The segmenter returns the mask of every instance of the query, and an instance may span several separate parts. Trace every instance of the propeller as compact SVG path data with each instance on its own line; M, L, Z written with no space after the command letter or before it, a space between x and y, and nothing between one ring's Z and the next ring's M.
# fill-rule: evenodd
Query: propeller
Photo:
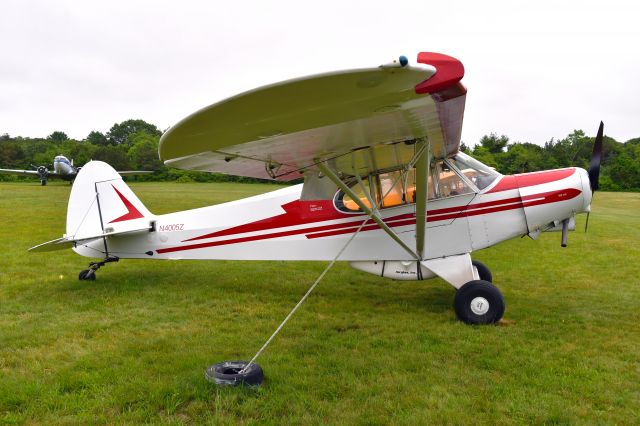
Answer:
M603 129L604 125L601 120L592 151L592 154L588 171L590 186L593 194L597 190L599 189L599 178L603 147ZM590 212L587 212L587 215L585 225L585 233L587 232Z
M44 166L40 166L36 169L40 178L45 178L48 176L49 172L49 170Z
M596 138L594 144L588 172L592 193L599 189L599 176L602 157L603 141L603 129L604 125L601 120Z
M33 164L30 164L30 168L31 167L37 171L38 177L41 181L43 186L44 185L45 185L48 179L49 171L47 167L45 166L37 166Z

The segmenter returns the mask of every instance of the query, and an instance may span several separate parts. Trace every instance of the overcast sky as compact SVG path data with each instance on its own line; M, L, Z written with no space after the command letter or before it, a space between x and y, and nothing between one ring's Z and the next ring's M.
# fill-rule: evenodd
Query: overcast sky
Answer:
M403 54L414 64L418 51L436 51L459 58L467 69L463 82L468 89L462 141L472 145L490 131L508 135L511 140L541 144L553 137L560 138L579 128L594 136L600 119L605 121L605 133L622 142L640 135L640 32L638 28L640 1L581 1L411 1L239 1L140 1L132 0L85 1L0 0L0 135L44 137L59 129L74 139L84 139L92 129L106 133L114 123L138 117L165 129L200 108L245 90L285 79L328 71L381 65Z

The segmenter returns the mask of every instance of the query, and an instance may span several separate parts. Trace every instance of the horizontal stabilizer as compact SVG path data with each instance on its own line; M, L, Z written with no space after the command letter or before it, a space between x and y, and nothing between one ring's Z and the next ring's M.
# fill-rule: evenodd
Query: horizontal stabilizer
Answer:
M53 251L62 250L74 247L75 242L64 237L60 238L37 245L28 249L28 251L39 252L46 252Z
M91 236L85 236L81 238L76 238L64 237L43 243L30 248L29 251L38 252L44 252L61 250L75 247L94 240L116 236L125 234L129 234L141 232L148 232L153 229L151 225L143 228L131 229L121 231L109 232L110 231Z

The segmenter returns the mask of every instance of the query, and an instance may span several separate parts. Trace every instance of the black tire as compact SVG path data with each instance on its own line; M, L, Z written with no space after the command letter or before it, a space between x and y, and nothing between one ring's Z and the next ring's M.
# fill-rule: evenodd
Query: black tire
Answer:
M207 380L218 385L227 385L236 386L240 385L257 386L261 385L264 379L263 369L258 364L252 363L247 370L241 373L242 369L247 366L248 361L227 361L212 365L206 370L205 376Z
M45 186L47 185L47 181L45 180L41 180L41 186Z
M93 281L96 279L96 275L94 271L90 271L89 269L85 270L82 270L79 274L79 280L89 280Z
M476 267L477 270L479 275L479 279L484 281L493 282L493 279L492 274L490 270L486 265L481 262L476 260L472 260L472 265Z
M503 297L499 289L488 281L480 280L475 280L467 283L460 288L456 293L454 300L454 308L458 319L468 324L476 325L479 324L492 324L497 322L502 318L505 309L505 305Z

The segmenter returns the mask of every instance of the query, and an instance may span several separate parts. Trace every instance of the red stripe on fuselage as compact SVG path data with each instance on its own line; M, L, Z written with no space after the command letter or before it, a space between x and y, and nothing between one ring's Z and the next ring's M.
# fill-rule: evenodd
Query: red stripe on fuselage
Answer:
M568 200L574 198L580 194L580 190L572 188L531 195L521 198L513 198L441 209L436 209L427 212L427 221L432 222L481 215ZM336 235L352 233L361 225L360 221L355 220L349 222L285 231L275 232L225 240L158 249L157 254L165 253L255 241L304 234L309 239L321 238ZM415 216L412 212L383 219L391 228L415 224ZM269 220L265 220L248 224L207 235L221 236L223 232L233 229L249 229L249 226ZM369 219L360 232L379 229L379 226ZM311 221L293 223L287 222L287 226L300 225ZM201 236L192 240L212 237ZM362 218L364 214L356 217ZM263 228L255 230L266 230Z
M307 201L296 200L280 206L286 211L282 214L261 220L211 233L185 240L184 242L250 232L300 225L310 223L339 219L343 219L345 215L341 214L335 210L332 200Z
M523 197L522 200L515 198L486 203L472 204L461 207L462 210L454 214L442 215L436 214L437 210L427 214L427 222L435 222L445 220L451 220L460 217L468 217L493 213L544 204L552 203L572 199L579 195L582 191L575 189L567 189ZM310 239L350 233L354 232L358 228L353 226L348 229L342 229L305 235ZM389 227L395 227L415 224L415 216L414 218L396 222ZM366 226L360 231L363 231L379 228L376 224L374 227ZM501 201L501 205L496 204Z

